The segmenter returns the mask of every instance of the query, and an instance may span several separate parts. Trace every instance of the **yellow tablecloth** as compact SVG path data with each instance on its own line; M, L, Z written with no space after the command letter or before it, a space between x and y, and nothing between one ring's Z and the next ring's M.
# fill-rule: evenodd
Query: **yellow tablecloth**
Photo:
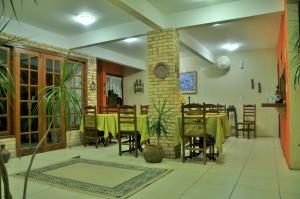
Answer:
M97 114L97 129L98 131L102 131L104 132L104 136L106 139L109 135L110 132L115 139L118 133L118 118L117 114ZM147 122L148 118L147 115L137 115L137 129L138 131L141 135L141 141L139 142L143 143L147 141L150 138L148 132ZM127 124L126 125L122 124L122 130L131 130L133 129L133 125ZM80 131L83 132L84 130L83 124L83 120L82 119L80 127Z
M218 114L220 115L214 114L209 114L205 117L207 117L207 124L206 122L207 129L207 133L215 137L216 141L215 145L217 149L219 152L223 152L223 150L222 146L224 141L225 141L225 137L229 137L230 135L230 131L228 118L226 114ZM176 129L174 140L176 146L177 145L181 144L181 139L182 121L182 117L177 115L175 123Z

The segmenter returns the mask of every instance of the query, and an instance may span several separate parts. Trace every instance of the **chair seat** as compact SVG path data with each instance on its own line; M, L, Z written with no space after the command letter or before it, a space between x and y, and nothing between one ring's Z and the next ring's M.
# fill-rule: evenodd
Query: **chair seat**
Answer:
M240 125L245 124L246 125L251 124L255 124L255 122L253 121L245 121L243 122L239 122L236 124L242 124Z

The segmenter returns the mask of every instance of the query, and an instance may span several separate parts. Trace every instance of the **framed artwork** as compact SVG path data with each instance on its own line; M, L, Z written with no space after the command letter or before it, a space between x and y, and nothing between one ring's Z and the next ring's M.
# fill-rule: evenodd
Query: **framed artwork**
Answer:
M197 72L195 71L191 72L180 73L180 90L182 94L193 94L197 93Z

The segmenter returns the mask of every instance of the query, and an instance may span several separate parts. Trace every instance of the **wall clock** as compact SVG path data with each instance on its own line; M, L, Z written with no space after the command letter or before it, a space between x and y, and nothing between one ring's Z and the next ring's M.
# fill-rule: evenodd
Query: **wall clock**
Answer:
M160 79L164 79L168 76L169 72L169 67L167 63L163 62L160 62L156 64L154 68L154 73L155 77L156 77Z

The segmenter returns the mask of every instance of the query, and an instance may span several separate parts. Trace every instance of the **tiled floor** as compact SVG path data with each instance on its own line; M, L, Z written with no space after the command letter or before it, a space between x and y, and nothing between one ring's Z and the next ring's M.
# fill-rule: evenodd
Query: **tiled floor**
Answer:
M100 160L153 167L161 167L174 169L174 171L129 198L136 199L174 199L178 198L183 199L254 199L300 199L300 171L290 171L287 167L280 146L278 138L260 138L247 140L242 138L229 138L224 145L224 153L217 162L209 162L205 165L198 161L189 161L183 164L180 159L176 160L165 160L159 164L146 164L142 157L136 159L130 155L126 155L121 157L117 156L117 146L115 145L104 148L86 147L78 147L45 153L38 155L34 163L33 168L44 166L69 159L75 156L79 156L89 159ZM84 194L30 181L29 183L28 198L33 199L93 199L98 197ZM29 157L24 157L10 160L7 171L11 174L25 170L28 164ZM12 176L10 178L11 189L14 198L21 198L23 186L23 180Z

